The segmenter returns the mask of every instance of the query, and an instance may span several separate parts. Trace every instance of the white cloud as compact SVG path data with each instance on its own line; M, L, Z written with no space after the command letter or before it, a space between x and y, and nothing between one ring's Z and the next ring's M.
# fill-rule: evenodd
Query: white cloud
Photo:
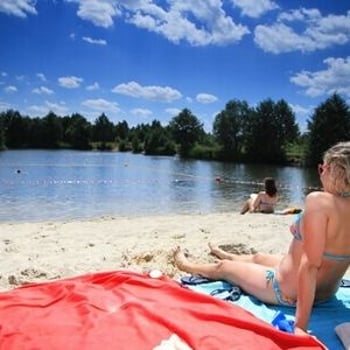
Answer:
M234 5L242 10L242 14L250 17L257 18L269 11L276 9L280 8L279 7L276 3L270 0L231 0Z
M90 21L96 25L102 27L107 28L113 26L113 18L119 14L118 5L116 0L65 0L68 2L75 2L79 4L78 13L77 11L78 16L84 20Z
M166 87L156 86L142 86L136 82L132 81L127 83L120 84L116 86L112 89L112 92L120 94L137 98L142 98L148 100L163 102L171 102L179 99L182 97L181 93L177 90L167 86Z
M41 95L41 94L45 94L50 95L54 93L53 90L50 89L44 86L40 86L39 88L36 88L32 90L33 93Z
M319 96L326 94L338 93L350 97L350 55L346 58L335 58L331 57L326 59L323 61L328 67L324 70L314 72L304 71L300 72L290 78L291 82L306 89L305 90L305 94L312 97Z
M135 108L130 111L131 114L140 118L145 119L146 119L153 115L153 112L151 110L147 109L139 108Z
M42 73L37 73L36 75L41 81L46 82L47 80L44 74Z
M270 25L258 25L255 29L255 35L254 39L257 45L267 52L278 54L284 52L298 51L305 52L311 52L317 50L324 49L336 45L344 45L350 42L350 11L345 15L329 15L323 18L318 9L306 9L302 8L280 14L277 22Z
M58 80L60 86L66 88L72 89L73 88L78 88L83 81L83 79L78 77L72 76L69 76L65 77L60 77Z
M196 98L197 102L199 102L203 104L208 104L216 102L219 99L215 96L210 94L204 93L199 93L201 94L197 94Z
M168 114L172 116L176 116L181 113L181 109L177 108L168 108L164 111Z
M248 27L234 23L231 17L226 14L222 6L222 0L216 0L207 1L199 0L178 0L170 2L168 8L163 8L152 3L148 2L143 4L131 5L123 5L131 12L130 16L127 20L138 27L143 28L161 35L174 43L178 43L181 41L186 41L192 45L196 46L213 45L222 45L237 42L241 40L243 36L249 33Z
M1 0L0 3L0 12L3 12L9 15L13 15L24 18L27 17L27 14L37 14L37 12L35 8L36 1L32 0Z
M3 101L0 101L0 109L1 111L5 111L9 109L11 109L11 104L8 103Z
M90 37L84 37L81 39L91 44L100 45L107 45L107 41L102 39L94 39Z
M7 73L5 72L1 72L1 76L3 77L7 77Z
M74 2L79 3L78 16L85 20L91 21L97 26L101 26L107 28L113 25L114 17L123 17L127 22L163 36L168 40L174 43L185 41L195 46L214 45L223 45L237 42L241 40L243 36L249 33L248 27L240 24L236 24L230 16L225 13L222 0L186 0L168 1L162 4L147 0L65 0L69 2ZM260 0L260 2L271 4L270 0Z
M18 91L17 87L12 85L8 85L10 86L6 86L4 89L6 93L13 93Z
M99 90L100 88L99 84L98 82L94 82L93 84L87 86L86 89L86 90L91 91Z
M89 99L82 102L82 105L91 109L103 112L119 112L120 110L117 103L105 100L106 99Z
M60 116L62 116L68 114L68 110L64 102L56 103L54 103L47 101L42 105L32 105L28 108L30 112L36 113L38 115L43 116L47 114L51 111Z
M75 33L71 33L69 36L71 40L75 40L76 36L76 34Z
M305 107L298 104L289 104L290 108L291 107L295 114L307 116L311 114L313 111L315 107L313 106Z

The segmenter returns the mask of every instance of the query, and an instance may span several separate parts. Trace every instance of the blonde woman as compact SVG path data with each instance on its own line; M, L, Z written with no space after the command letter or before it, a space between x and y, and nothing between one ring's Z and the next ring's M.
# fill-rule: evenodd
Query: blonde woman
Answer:
M179 269L192 274L198 274L211 279L223 279L238 285L245 291L266 303L292 306L296 308L294 333L299 334L305 334L313 304L317 302L324 301L334 295L350 263L350 142L340 142L324 153L323 163L318 166L320 180L323 186L323 190L310 193L306 197L304 209L297 222L291 226L292 239L287 253L282 256L266 254L242 255L229 254L214 246L210 246L211 252L222 260L212 264L193 264L185 256L179 248L175 252L175 264Z

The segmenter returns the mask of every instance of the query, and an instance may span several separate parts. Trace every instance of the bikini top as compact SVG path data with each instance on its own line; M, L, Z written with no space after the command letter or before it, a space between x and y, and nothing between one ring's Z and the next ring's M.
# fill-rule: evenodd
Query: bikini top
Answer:
M259 204L261 205L265 205L274 206L274 203L261 200Z
M303 216L303 211L301 211L297 216L294 222L291 226L291 230L290 230L295 240L302 241L303 238L301 230L301 223ZM325 252L324 251L323 256L324 258L330 260L338 262L342 262L345 261L350 260L350 255L337 255Z

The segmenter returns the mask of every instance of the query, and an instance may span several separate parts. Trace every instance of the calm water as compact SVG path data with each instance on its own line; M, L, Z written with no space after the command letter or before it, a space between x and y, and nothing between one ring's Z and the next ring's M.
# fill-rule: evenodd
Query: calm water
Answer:
M299 168L198 161L184 161L174 157L153 157L116 152L110 153L95 152L27 150L25 151L8 151L0 152L0 221L29 221L86 218L101 216L148 215L188 213L206 213L238 211L249 193L259 191L264 176L273 176L277 181L281 198L278 209L291 205L302 205L304 197L311 187L320 186L316 171Z

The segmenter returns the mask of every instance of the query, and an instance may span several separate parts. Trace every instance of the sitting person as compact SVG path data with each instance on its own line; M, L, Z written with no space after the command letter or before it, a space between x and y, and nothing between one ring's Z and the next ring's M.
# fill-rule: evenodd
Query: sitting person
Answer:
M305 206L296 223L291 226L292 239L287 253L282 256L260 253L249 255L236 255L225 252L215 246L210 246L211 253L222 259L216 263L198 264L190 262L179 248L175 251L174 257L176 266L181 270L191 274L198 274L213 280L225 280L241 287L244 291L266 303L278 305L284 305L296 307L294 333L305 335L313 303L326 300L335 294L350 263L350 142L341 142L330 148L324 155L323 162L318 168L319 174L323 187L323 191L310 192L305 199Z
M265 190L261 191L257 194L255 193L251 194L249 199L245 203L241 210L241 214L244 214L249 211L250 213L254 212L267 213L273 213L275 205L278 199L277 189L276 186L275 181L272 177L268 177L264 179L264 184Z

